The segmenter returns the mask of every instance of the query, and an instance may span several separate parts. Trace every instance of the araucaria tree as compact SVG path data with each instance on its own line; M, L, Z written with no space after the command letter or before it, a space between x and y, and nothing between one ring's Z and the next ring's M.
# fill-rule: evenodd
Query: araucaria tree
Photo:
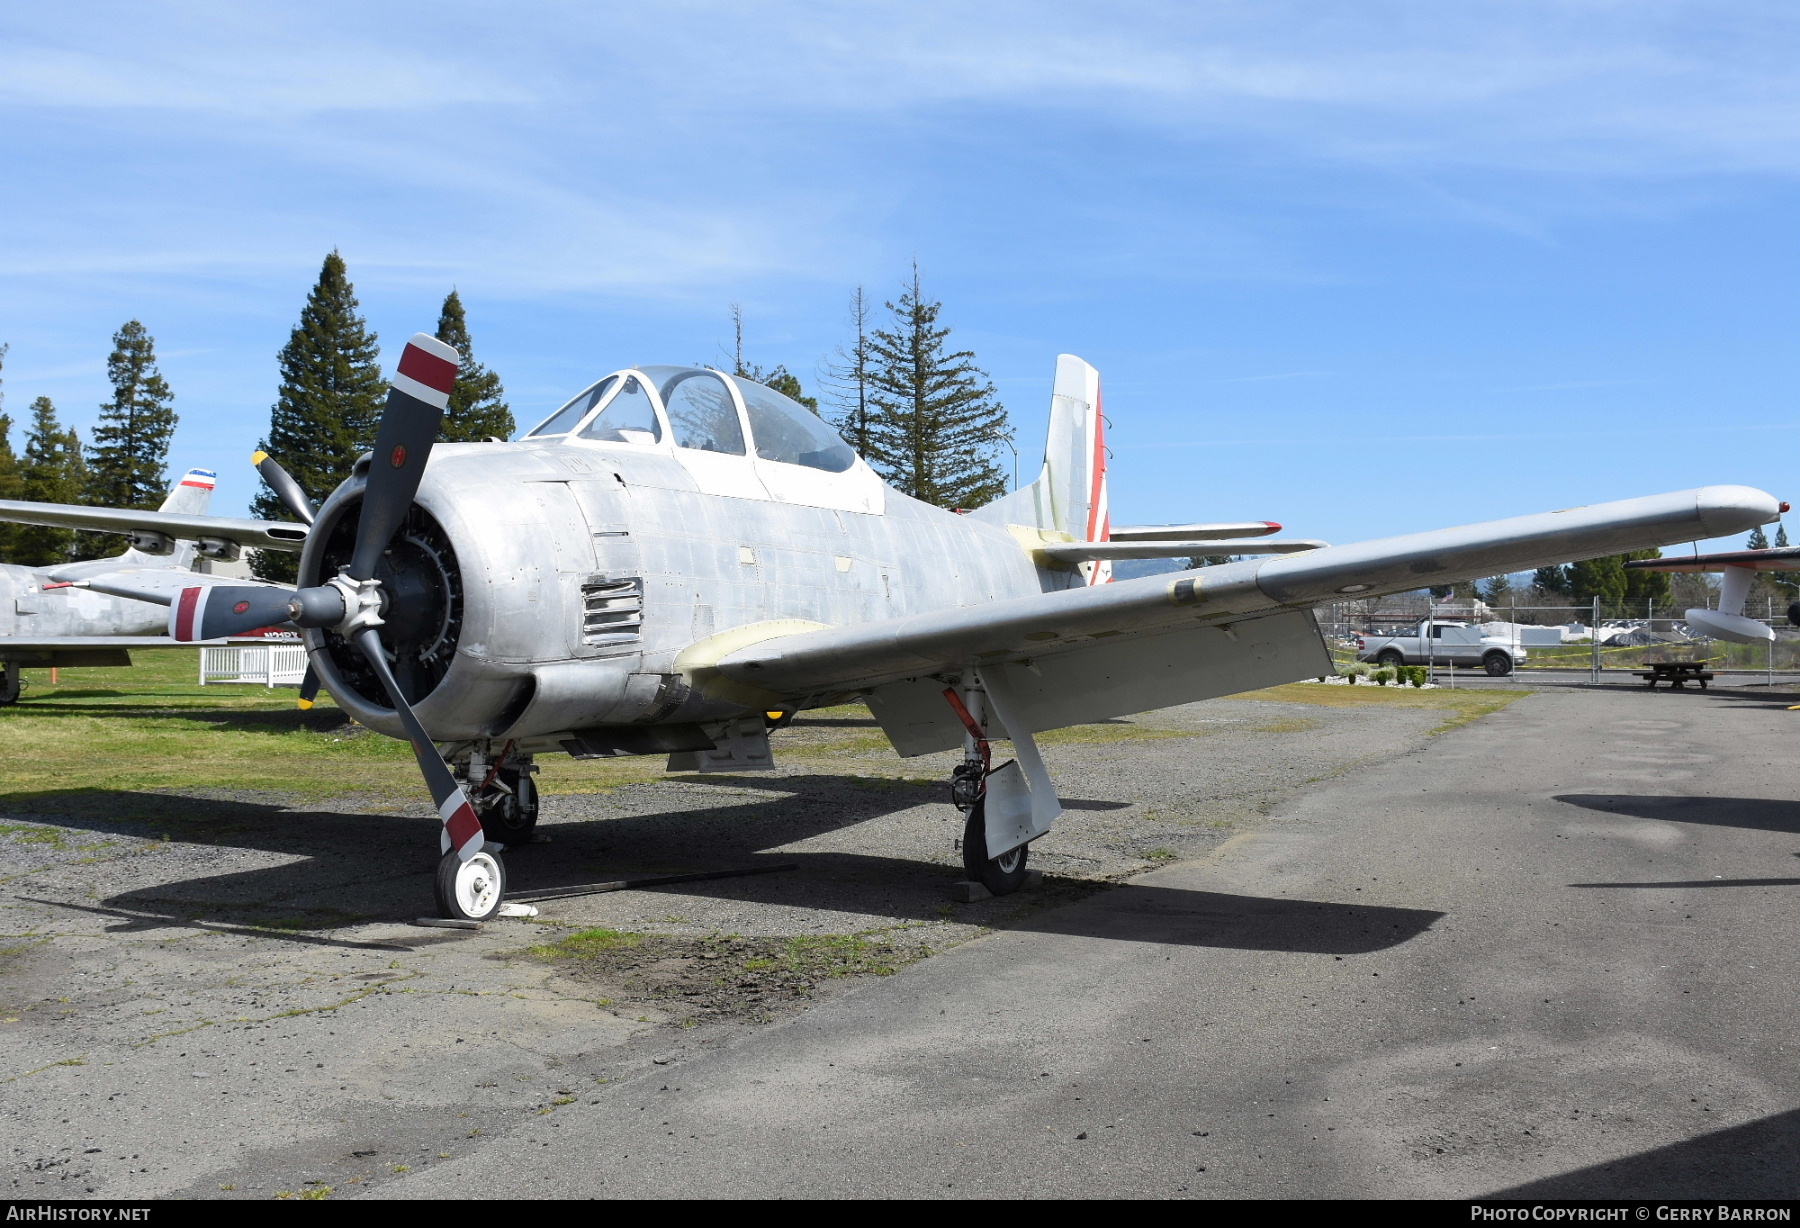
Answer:
M349 474L357 456L372 446L385 395L376 337L363 320L342 256L335 250L325 258L318 280L309 294L298 323L279 356L280 383L268 433L260 446L278 461L315 502L323 501ZM261 551L255 557L254 572L265 579L292 581L296 576L297 556L287 552ZM275 494L265 488L251 504L258 518L285 520L291 517Z
M458 351L461 357L449 403L440 428L440 439L447 442L481 441L493 437L509 440L515 428L515 420L504 397L504 390L498 375L474 359L464 309L457 292L453 289L443 303L435 336Z
M944 507L977 508L1007 492L1007 478L995 451L1011 434L1005 411L986 375L975 365L972 351L946 351L950 329L937 323L942 303L925 300L916 263L912 277L897 303L888 303L890 327L875 331L869 338L871 415L864 457L894 486L910 496Z
M102 405L93 433L86 497L90 504L123 508L156 508L166 496L166 458L177 420L172 404L174 395L157 368L153 341L142 323L132 319L115 334L106 369L114 391L112 400Z
M31 404L32 421L26 439L21 473L24 499L39 502L72 504L81 501L89 480L77 432L62 428L50 397L39 396ZM75 536L73 531L46 526L17 525L15 541L9 560L31 566L55 566L74 558ZM118 548L116 538L110 540L114 549Z

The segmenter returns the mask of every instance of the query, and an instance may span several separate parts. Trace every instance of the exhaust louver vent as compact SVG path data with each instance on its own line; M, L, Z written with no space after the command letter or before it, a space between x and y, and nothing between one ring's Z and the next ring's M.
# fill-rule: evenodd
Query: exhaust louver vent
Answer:
M614 580L595 575L582 585L583 603L583 642L590 646L606 646L634 643L640 639L643 607L641 578L633 578Z

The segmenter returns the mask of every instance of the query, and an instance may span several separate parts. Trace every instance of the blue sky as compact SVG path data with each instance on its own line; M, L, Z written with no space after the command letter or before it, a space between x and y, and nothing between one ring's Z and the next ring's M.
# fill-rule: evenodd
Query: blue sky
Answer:
M1113 430L1115 523L1272 517L1301 535L1344 541L1715 482L1746 482L1798 501L1800 274L1800 9L1778 4L1518 0L1333 3L764 3L9 6L0 21L0 326L9 412L46 393L83 428L103 399L109 334L135 316L155 335L182 419L170 463L220 469L219 510L240 511L255 488L247 456L268 421L276 357L326 250L342 249L371 323L390 347L426 328L452 284L464 295L479 357L499 371L522 422L545 412L597 374L625 363L716 359L729 335L729 304L742 303L753 361L786 364L806 381L843 336L844 300L858 283L889 297L915 255L950 324L996 379L1028 455L1040 446L1054 355L1076 352L1101 368Z

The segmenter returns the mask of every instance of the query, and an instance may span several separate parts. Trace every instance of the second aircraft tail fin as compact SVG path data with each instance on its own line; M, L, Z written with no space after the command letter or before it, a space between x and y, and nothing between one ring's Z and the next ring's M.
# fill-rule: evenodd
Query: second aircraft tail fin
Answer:
M216 482L216 472L195 468L186 472L176 485L172 487L167 497L158 510L165 513L174 513L190 515L204 515L208 513L211 499Z

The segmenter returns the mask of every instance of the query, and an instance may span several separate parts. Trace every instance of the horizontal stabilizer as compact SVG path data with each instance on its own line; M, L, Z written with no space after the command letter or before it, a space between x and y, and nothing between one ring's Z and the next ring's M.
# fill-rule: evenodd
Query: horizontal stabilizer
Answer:
M164 606L171 605L183 590L199 587L249 587L262 588L278 594L284 603L292 598L292 590L284 586L247 581L241 578L168 569L142 568L127 568L88 576L74 581L43 585L43 592L50 593L78 588Z
M1263 537L1282 531L1282 525L1276 522L1234 522L1151 526L1114 527L1110 532L1110 541L1211 540Z
M1212 540L1050 543L1035 549L1033 553L1050 562L1073 563L1100 560L1144 559L1237 554L1289 554L1324 548L1329 544L1321 540L1299 539L1231 540Z

